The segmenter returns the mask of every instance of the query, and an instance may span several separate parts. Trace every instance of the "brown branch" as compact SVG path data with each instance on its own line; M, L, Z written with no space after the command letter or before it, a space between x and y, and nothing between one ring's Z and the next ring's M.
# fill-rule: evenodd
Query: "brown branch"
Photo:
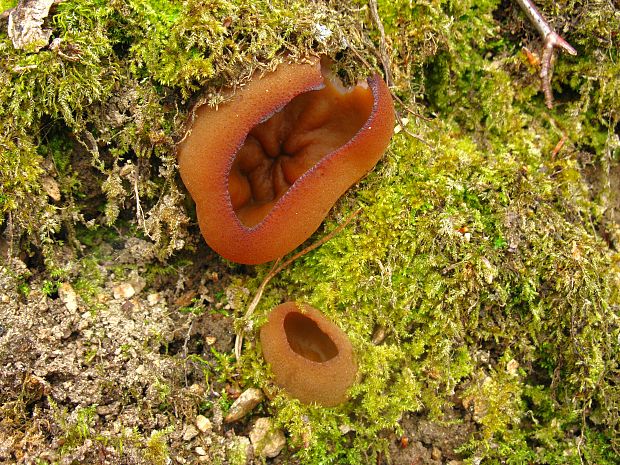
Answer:
M369 0L370 12L373 20L380 34L379 53L379 57L382 63L384 69L386 82L389 88L393 86L393 79L387 45L385 31L380 17L378 11L377 0Z
M542 89L544 93L546 106L550 109L553 107L553 96L551 86L551 79L553 71L553 64L552 64L554 53L556 48L562 49L572 55L577 55L577 51L565 40L561 37L545 19L536 7L531 0L516 0L519 5L543 39L544 43L542 57L542 65L540 73L541 83Z

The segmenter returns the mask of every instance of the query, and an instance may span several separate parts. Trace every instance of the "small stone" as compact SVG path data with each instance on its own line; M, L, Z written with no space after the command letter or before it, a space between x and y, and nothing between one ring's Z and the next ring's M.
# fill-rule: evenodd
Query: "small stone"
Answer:
M104 416L116 413L120 410L120 402L117 401L110 404L97 406L96 411L98 415L103 416Z
M272 458L276 457L282 450L286 443L286 439L281 429L272 429L272 420L266 417L258 418L249 434L251 442L254 448L255 453L261 457Z
M219 404L217 403L213 405L213 415L212 420L215 427L218 431L222 426L224 420L223 413L223 412Z
M74 312L78 310L77 297L75 292L70 283L60 283L58 290L58 294L61 301L69 311Z
M183 440L187 442L190 441L199 434L198 430L192 425L187 425L184 431L183 436Z
M200 431L204 433L212 429L212 426L211 421L204 416L199 414L196 418L196 425Z
M352 431L353 431L353 429L350 425L346 424L342 424L338 427L340 431L343 435L344 435Z
M200 456L206 456L206 452L204 448L199 446L195 448L195 450L196 454Z
M139 274L137 270L133 270L130 274L128 281L134 289L135 294L140 293L146 286L146 281L143 276Z
M517 373L519 367L519 363L515 360L511 359L507 364L506 370L510 375L515 376Z
M242 418L251 411L263 400L264 396L261 390L256 388L249 388L238 397L232 405L227 415L224 420L224 422L228 423L236 421Z
M442 457L442 453L440 449L434 446L433 445L431 453L431 457L433 460L440 461Z
M129 299L135 295L135 290L133 286L129 283L123 283L113 288L113 295L115 299Z
M205 339L207 345L212 346L217 340L217 338L212 336L207 336Z
M147 296L147 301L149 305L153 306L161 302L162 298L161 293L157 292L158 293L152 293Z
M189 392L193 395L198 397L202 397L205 393L204 387L196 383L193 383L188 389Z
M202 455L198 457L198 462L201 463L210 463L211 459L211 458L205 455L203 457Z
M48 28L43 28L44 20L48 17L49 11L55 0L39 0L37 1L19 2L16 7L12 9L9 15L7 32L12 41L14 48L19 49L29 49L30 52L38 51L47 45L52 34L52 29Z
M44 190L49 197L53 200L57 202L61 200L61 194L59 186L57 181L53 178L49 176L44 176L41 181L41 185Z

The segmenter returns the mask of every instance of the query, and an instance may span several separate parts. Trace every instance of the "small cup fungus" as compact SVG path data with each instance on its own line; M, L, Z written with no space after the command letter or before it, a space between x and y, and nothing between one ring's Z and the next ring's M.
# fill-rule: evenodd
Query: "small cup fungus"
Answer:
M386 149L393 131L394 117L393 103L386 84L376 75L352 88L345 88L322 67L319 59L315 58L304 64L282 64L273 72L252 80L237 92L232 100L216 109L203 105L197 109L191 131L178 147L178 160L181 177L195 202L201 231L208 244L218 253L229 260L247 264L263 263L284 255L302 243L317 229L337 199L353 184L373 168Z
M316 309L308 305L299 305L293 302L288 302L278 306L272 310L265 325L261 328L260 337L264 358L270 364L277 384L283 388L292 396L304 403L315 403L328 407L338 405L347 399L346 392L356 379L357 365L351 344L345 333Z

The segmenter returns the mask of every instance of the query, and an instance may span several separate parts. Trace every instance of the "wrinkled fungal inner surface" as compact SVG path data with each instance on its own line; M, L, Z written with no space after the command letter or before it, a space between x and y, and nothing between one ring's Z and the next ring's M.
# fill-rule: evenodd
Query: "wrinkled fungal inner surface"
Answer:
M300 313L293 312L286 315L284 322L284 329L289 344L293 351L305 358L315 362L325 362L335 357L338 353L338 349L330 337L321 330L315 321Z
M346 144L361 128L370 116L373 103L372 92L364 82L351 89L343 89L326 79L326 86L320 90L307 92L294 98L282 109L252 129L234 158L229 178L229 192L233 208L241 222L247 227L252 227L260 223L296 180L324 157Z

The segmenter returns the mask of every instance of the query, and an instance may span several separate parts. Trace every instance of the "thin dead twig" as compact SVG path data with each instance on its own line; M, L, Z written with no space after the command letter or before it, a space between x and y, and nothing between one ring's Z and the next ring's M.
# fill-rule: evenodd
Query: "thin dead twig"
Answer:
M378 12L377 0L369 0L370 12L373 20L380 34L379 53L379 57L382 63L384 69L386 81L388 87L393 87L393 78L386 39L385 30Z
M551 86L551 80L553 69L552 62L555 49L560 48L572 55L577 55L577 51L565 40L561 37L545 19L531 0L516 0L519 5L543 39L543 51L541 60L542 64L540 74L542 89L544 93L546 106L550 109L553 107L553 96Z
M268 283L279 273L296 260L322 245L333 238L337 234L345 228L363 209L359 208L352 213L339 225L333 230L320 239L291 257L281 264L282 257L277 259L269 272L262 281L257 290L244 315L244 319L248 320L255 310L259 302ZM235 346L235 356L236 360L240 360L245 329L243 328L236 333Z

